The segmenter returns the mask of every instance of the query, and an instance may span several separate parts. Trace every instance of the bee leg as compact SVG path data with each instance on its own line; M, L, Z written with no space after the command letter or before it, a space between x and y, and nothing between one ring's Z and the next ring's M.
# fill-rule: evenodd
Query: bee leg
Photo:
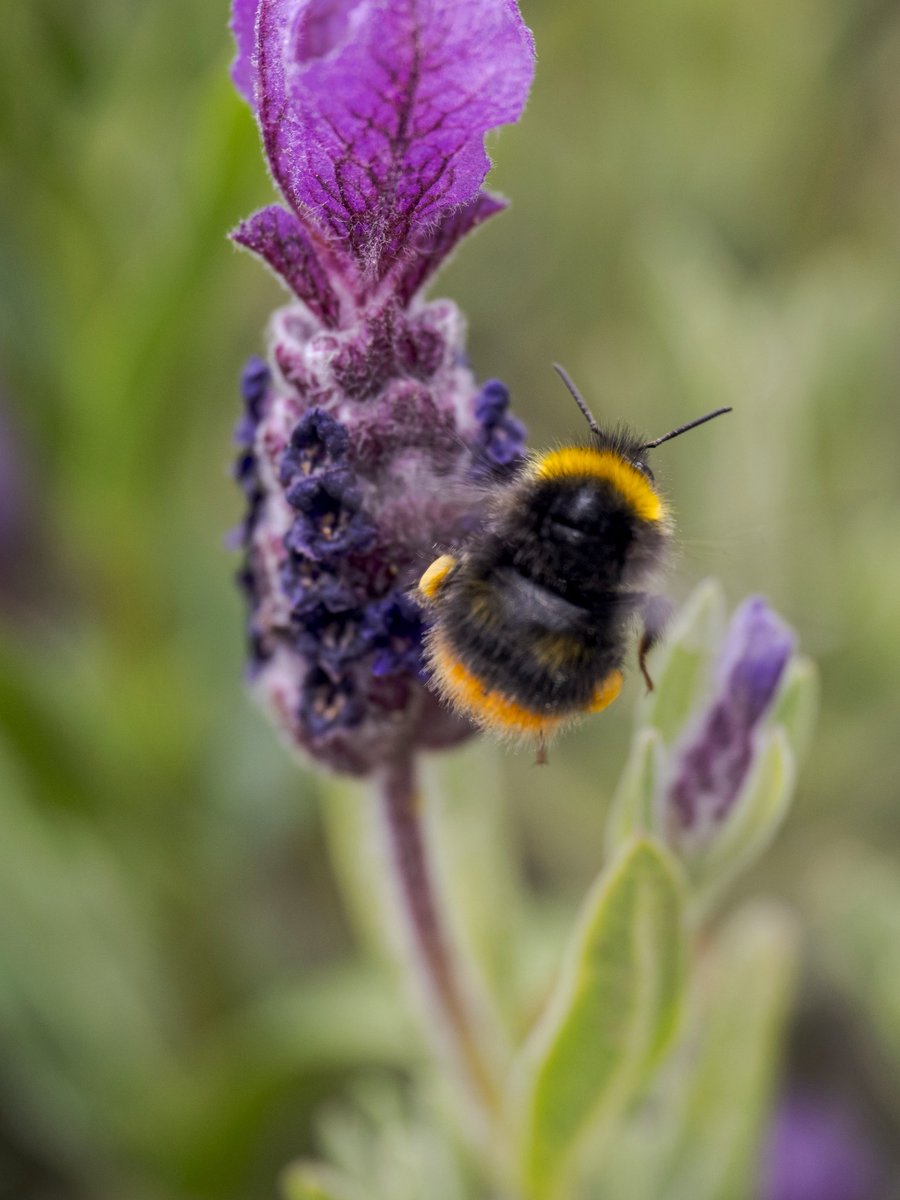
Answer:
M641 616L643 627L638 649L638 664L646 685L648 694L654 690L654 684L646 664L646 657L662 637L673 607L667 598L659 596L646 596L641 607Z
M535 766L543 766L548 764L547 746L543 732L538 735L538 739L535 762Z

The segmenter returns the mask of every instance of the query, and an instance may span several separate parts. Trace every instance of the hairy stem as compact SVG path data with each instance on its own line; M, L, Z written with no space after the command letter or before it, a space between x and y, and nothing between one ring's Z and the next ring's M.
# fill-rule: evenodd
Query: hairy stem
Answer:
M404 759L391 764L382 774L379 791L385 834L394 869L397 898L406 926L406 940L411 960L410 965L425 986L428 1014L444 1047L450 1051L468 1090L493 1124L498 1120L501 1106L501 1091L494 1065L486 1050L484 1028L477 1018L469 981L464 975L443 916L424 835L415 769L412 759Z

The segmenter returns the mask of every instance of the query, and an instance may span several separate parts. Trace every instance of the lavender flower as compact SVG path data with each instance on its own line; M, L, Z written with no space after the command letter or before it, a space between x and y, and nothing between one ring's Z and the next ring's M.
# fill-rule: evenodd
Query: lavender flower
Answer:
M489 165L482 142L488 129L519 118L533 74L533 45L513 0L233 0L232 26L239 49L232 77L256 114L272 175L285 200L248 217L231 237L263 259L292 295L292 304L276 313L270 327L268 365L252 359L242 379L245 411L236 435L240 451L235 473L247 497L247 514L239 535L246 557L239 578L248 599L251 672L257 688L291 742L335 769L362 775L412 749L450 745L469 733L468 725L442 708L421 681L422 615L408 593L437 548L455 545L472 524L478 476L508 469L523 454L524 428L508 413L509 393L496 382L479 391L465 362L463 320L451 302L423 302L421 290L464 235L505 206L480 188Z
M834 1102L811 1096L796 1095L784 1102L777 1111L764 1147L760 1192L760 1200L876 1200L884 1180L883 1170L870 1142L846 1110Z
M738 796L752 766L757 730L770 708L791 655L795 639L787 626L775 615L762 598L750 598L736 611L730 624L720 658L713 695L702 712L674 750L672 766L664 800L672 841L697 845L708 841L713 830L723 822Z

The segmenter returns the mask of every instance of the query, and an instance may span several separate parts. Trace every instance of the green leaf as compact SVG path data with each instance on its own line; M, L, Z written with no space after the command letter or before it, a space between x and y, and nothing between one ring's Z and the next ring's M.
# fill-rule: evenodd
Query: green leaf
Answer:
M664 766L665 753L660 734L655 728L638 730L612 801L607 829L607 849L612 854L631 837L644 833L656 833L655 799Z
M698 1046L695 1059L685 1065L689 1085L683 1101L671 1152L666 1158L662 1173L665 1200L747 1200L754 1195L754 1168L762 1126L769 1111L781 1042L796 977L797 932L793 921L780 909L760 904L740 912L720 933L706 983L706 1000L697 1014Z
M707 580L698 586L688 601L675 617L662 643L659 662L652 665L655 689L640 702L638 710L638 725L656 727L667 744L672 742L695 706L706 681L710 660L724 630L725 602L721 586L716 580Z
M358 1185L327 1165L311 1162L298 1162L288 1167L284 1172L281 1179L281 1189L285 1200L367 1200L366 1192Z
M751 865L771 842L786 815L794 788L796 773L794 755L783 728L776 728L762 733L752 770L728 816L708 847L696 855L686 855L688 874L696 884L701 907L708 903L741 872Z
M790 662L768 721L769 725L781 725L785 730L798 763L803 763L812 742L819 707L820 691L817 669L811 659L797 655Z
M676 1029L683 986L685 955L682 888L671 859L660 846L646 838L633 841L600 877L587 898L556 989L536 1030L525 1046L515 1079L513 1102L519 1106L521 1171L524 1191L531 1200L555 1195L585 1133L604 1134L646 1083Z
M754 1193L753 1171L762 1123L770 1108L770 1096L796 972L797 929L789 915L774 906L760 904L744 909L721 930L695 972L680 1051L668 1065L647 1104L634 1113L597 1170L586 1176L585 1196L637 1200L745 1200Z

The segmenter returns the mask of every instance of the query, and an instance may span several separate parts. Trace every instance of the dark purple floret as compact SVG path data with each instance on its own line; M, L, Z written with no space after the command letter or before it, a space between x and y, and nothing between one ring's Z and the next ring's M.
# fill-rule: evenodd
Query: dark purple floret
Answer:
M314 407L307 411L295 427L288 446L283 455L279 472L280 482L287 487L297 476L305 477L324 468L338 463L346 454L349 443L348 430L323 409Z
M525 426L508 412L510 404L510 394L505 385L498 380L491 380L485 384L475 400L474 413L480 428L473 445L476 460L473 473L478 477L495 476L507 473L520 465L524 455L527 436Z
M270 377L269 369L266 363L257 356L253 356L247 362L241 376L240 389L244 405L244 412L234 431L234 440L240 446L247 447L252 446L255 437L256 429L262 417L263 402Z
M339 729L351 729L359 725L365 714L365 705L351 675L345 674L334 678L323 668L316 666L307 673L301 689L299 715L313 739L323 738Z
M261 415L260 405L270 378L270 371L265 361L258 356L251 356L245 365L241 378L240 388L242 397L249 413L258 421Z
M306 613L299 622L295 644L298 650L311 659L317 658L322 664L332 668L341 667L363 656L369 650L369 642L364 627L364 612L357 607L334 611L322 602Z
M763 1152L759 1200L879 1200L886 1181L883 1166L861 1124L838 1102L815 1096L794 1096L783 1103L776 1113Z
M419 676L422 669L422 645L425 628L421 609L407 594L394 593L382 601L370 606L367 611L365 631L370 645L375 651L372 667L373 674L378 677L399 673Z
M665 803L678 835L687 834L703 837L708 829L724 819L738 795L750 769L754 755L756 730L771 707L795 643L791 632L761 598L751 598L737 610L730 625L720 661L714 693L692 729L675 750L673 772Z
M355 592L337 573L333 568L297 553L290 553L280 566L280 580L292 617L300 619L320 605L335 612L352 608L357 600Z
M262 497L261 483L256 456L252 451L247 450L240 453L235 460L233 468L233 477L240 486L247 500L253 505Z
M264 628L259 619L259 606L260 598L258 577L246 564L237 572L235 577L239 587L247 599L247 608L246 631L249 673L252 678L272 655L272 649Z
M493 379L485 383L475 400L474 409L476 419L482 425L488 428L494 427L506 413L510 404L510 393L506 386L499 380Z
M323 475L299 479L287 491L287 502L299 512L284 540L287 548L320 561L333 560L354 551L364 550L373 542L376 527L362 510L360 493L348 471L333 471Z

